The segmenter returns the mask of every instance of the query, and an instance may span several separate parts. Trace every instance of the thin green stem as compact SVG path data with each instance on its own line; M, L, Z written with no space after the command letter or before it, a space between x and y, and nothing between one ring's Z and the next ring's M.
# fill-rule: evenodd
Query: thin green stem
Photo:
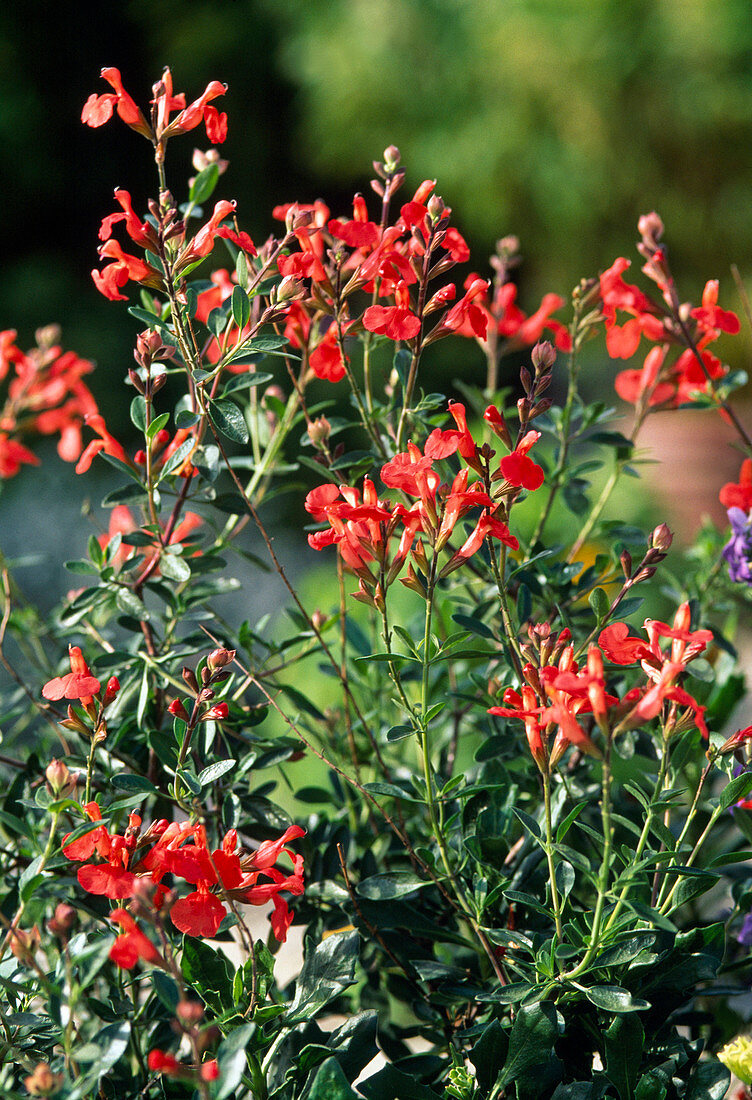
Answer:
M596 904L594 913L589 945L581 962L572 971L561 974L562 980L571 981L586 972L599 950L601 943L601 930L605 901L609 886L613 835L613 827L611 819L611 741L609 737L606 742L602 768L601 809L601 816L604 842L602 859L598 879Z
M546 841L545 848L548 867L551 892L551 897L557 936L559 942L563 941L562 910L561 900L556 881L556 870L554 854L551 801L551 774L548 768L543 776L545 819Z

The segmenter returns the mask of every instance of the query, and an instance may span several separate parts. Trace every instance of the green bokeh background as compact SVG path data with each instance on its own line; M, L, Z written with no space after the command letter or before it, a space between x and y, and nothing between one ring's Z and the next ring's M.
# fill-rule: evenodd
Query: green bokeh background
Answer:
M129 188L141 204L154 189L148 147L116 119L98 132L80 126L80 108L90 92L107 90L97 75L102 64L118 66L133 97L144 103L164 64L172 65L176 87L195 97L212 77L228 82L229 137L223 151L232 162L222 193L237 198L242 224L262 238L274 228L269 210L276 202L320 196L344 210L355 188L367 189L370 163L392 141L401 147L411 183L433 177L473 248L474 266L482 272L497 237L518 234L526 261L521 277L528 309L546 289L566 294L580 277L602 270L618 254L632 254L637 216L655 207L667 223L672 255L688 298L696 295L707 276L727 278L730 261L752 271L752 206L749 195L752 136L752 9L748 0L329 0L158 0L129 0L116 4L3 4L0 22L0 220L3 262L0 272L0 327L17 327L26 339L38 324L55 318L64 324L69 342L113 372L131 355L123 311L95 294L88 274L96 261L96 229L116 185ZM191 137L173 144L178 183L194 143Z

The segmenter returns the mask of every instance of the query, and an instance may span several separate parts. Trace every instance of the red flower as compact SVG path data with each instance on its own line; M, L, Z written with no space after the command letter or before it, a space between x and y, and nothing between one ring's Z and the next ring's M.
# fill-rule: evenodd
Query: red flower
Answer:
M484 339L486 335L488 320L487 312L477 304L477 299L484 297L489 287L488 280L476 279L470 283L464 296L447 312L442 322L443 327L452 330L469 329L472 334L479 339Z
M102 258L110 258L113 262L103 268L101 272L96 269L92 270L91 274L97 288L108 299L116 301L127 301L127 297L120 292L121 288L130 280L153 286L160 286L161 278L158 272L139 258L124 252L118 242L110 238L99 248L99 253Z
M534 430L527 432L513 452L500 460L500 470L505 479L509 484L533 491L540 487L544 479L544 470L529 458L527 453L534 444L540 437L540 433Z
M61 677L54 678L46 683L42 689L43 697L54 702L62 699L81 700L84 705L92 701L92 696L100 691L100 682L91 673L84 659L80 647L69 646L69 657L71 672Z
M346 373L346 369L342 351L339 345L336 324L332 324L316 347L309 355L309 364L316 377L335 383L342 379Z
M607 659L616 664L625 665L633 664L650 654L649 647L642 639L629 635L629 626L623 622L614 622L602 630L598 637L598 644Z
M101 126L110 119L115 108L119 116L128 126L147 137L151 137L151 130L142 113L128 93L123 89L121 75L118 69L109 67L101 69L101 77L114 88L114 93L106 93L98 96L93 92L83 107L81 118L85 124L95 128Z
M722 505L727 509L734 507L739 508L746 513L752 510L752 459L746 457L741 465L738 483L726 483L720 491L719 498Z
M353 220L345 222L338 220L329 221L328 228L331 235L353 248L362 249L372 249L378 242L380 235L378 224L368 220L367 208L362 195L357 194L353 201Z
M85 416L85 424L93 429L100 438L89 443L81 455L75 469L76 473L81 474L88 470L95 456L102 451L129 465L133 466L126 453L122 447L106 428L104 420L100 413Z
M395 306L386 307L375 305L367 308L363 316L363 323L365 328L373 333L382 334L394 340L411 340L419 333L421 326L421 321L410 309L410 299L408 287L402 279L397 285L394 292Z
M123 931L115 940L108 957L120 967L129 970L135 966L139 959L162 966L163 962L160 954L151 942L138 927L130 913L126 909L119 908L110 913L110 920L120 925Z

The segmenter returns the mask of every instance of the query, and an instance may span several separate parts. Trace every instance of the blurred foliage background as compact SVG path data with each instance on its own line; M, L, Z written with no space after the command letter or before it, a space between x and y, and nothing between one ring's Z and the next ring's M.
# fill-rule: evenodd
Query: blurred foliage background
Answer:
M279 201L325 197L333 208L346 207L355 189L367 190L370 163L390 141L400 146L412 185L432 176L473 247L474 267L483 272L497 237L517 233L525 256L522 299L530 309L547 289L566 294L580 277L598 272L617 254L632 255L638 214L655 207L667 224L674 262L690 297L711 274L726 279L731 260L752 273L752 204L748 200L752 143L752 12L744 0L472 0L284 0L129 0L116 4L63 4L31 0L26 5L2 5L0 16L0 164L2 255L0 274L0 324L30 336L36 326L53 318L63 322L70 343L115 371L130 354L123 311L100 298L91 285L98 221L110 211L113 186L127 186L141 203L154 188L144 141L114 120L97 133L80 125L80 108L90 92L107 90L98 77L102 64L120 67L127 89L143 104L165 63L172 67L177 87L193 98L212 77L228 82L229 137L223 151L232 161L222 192L237 199L242 223L262 238L274 228L269 211ZM170 147L187 165L191 138Z
M240 224L260 240L280 227L270 216L275 203L324 197L336 214L347 211L355 189L369 194L370 163L390 142L399 145L409 173L405 195L424 178L433 177L472 248L472 268L484 275L497 238L514 232L521 240L520 302L530 312L546 290L567 295L581 277L596 274L621 253L634 259L637 217L656 208L666 222L673 262L686 298L697 298L707 277L721 277L723 305L740 307L728 268L732 261L752 280L752 203L748 202L752 149L752 11L749 0L384 0L125 0L117 4L64 4L33 0L23 5L0 4L0 328L18 328L22 346L29 346L35 327L55 320L63 325L65 344L100 365L92 384L114 433L127 434L127 400L121 387L137 325L122 307L104 300L91 284L100 218L111 211L114 186L129 188L139 209L156 190L147 144L115 119L97 132L80 125L80 109L90 93L109 90L98 76L103 64L120 67L126 88L143 105L164 65L172 66L176 88L195 98L213 77L227 82L230 131L222 152L232 163L219 192L238 201ZM481 359L468 342L448 341L437 349L439 375L482 383ZM181 201L197 133L170 146L169 176ZM601 349L594 372L608 394L615 370ZM749 337L728 347L737 367L749 350Z

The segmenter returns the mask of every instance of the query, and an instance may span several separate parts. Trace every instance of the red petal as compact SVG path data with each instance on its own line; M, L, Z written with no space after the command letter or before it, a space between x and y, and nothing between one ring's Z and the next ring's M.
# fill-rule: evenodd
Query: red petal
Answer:
M171 920L177 929L189 935L210 938L214 937L226 913L225 907L215 895L204 891L195 891L174 904L170 911Z

